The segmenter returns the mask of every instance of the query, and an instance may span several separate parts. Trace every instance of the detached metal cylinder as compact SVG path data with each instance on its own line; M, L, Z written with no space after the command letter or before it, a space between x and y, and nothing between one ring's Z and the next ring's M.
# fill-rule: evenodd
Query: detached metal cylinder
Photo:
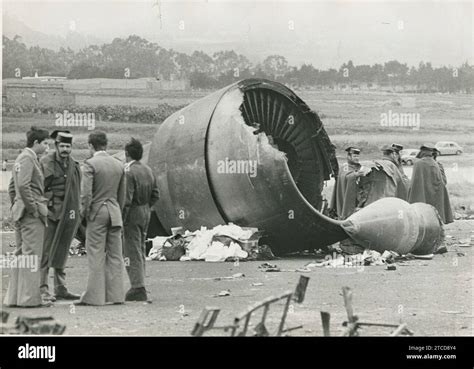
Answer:
M321 194L324 183L337 169L334 149L318 116L290 90L281 84L261 79L251 79L236 83L195 102L170 116L161 125L153 139L148 162L155 174L160 191L160 199L154 208L161 224L168 233L172 227L180 226L193 231L203 226L211 227L231 222L241 226L250 226L265 230L269 234L272 250L277 254L326 246L347 237L339 223L319 213L322 202Z
M444 234L442 223L436 210L433 206L422 203L411 204L398 198L390 197L378 200L353 214L346 220L342 222L342 226L349 236L362 246L381 252L389 250L404 254L411 253L421 255L433 253L443 240Z

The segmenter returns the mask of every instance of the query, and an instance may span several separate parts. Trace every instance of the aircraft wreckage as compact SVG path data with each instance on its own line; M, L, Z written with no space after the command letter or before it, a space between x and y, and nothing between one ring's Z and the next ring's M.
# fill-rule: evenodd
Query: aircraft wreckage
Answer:
M343 222L329 218L320 212L323 200L321 195L325 181L337 174L338 168L335 151L318 115L288 88L278 83L261 79L248 79L228 86L207 96L172 114L159 127L151 143L145 146L144 158L155 174L160 192L160 200L154 205L155 215L150 222L149 236L171 234L171 228L178 227L193 231L205 226L211 228L220 224L233 223L241 226L256 227L267 232L267 240L276 255L308 249L322 248L350 236L362 244L375 249L430 250L434 239L440 241L442 230L435 209L430 206L414 207L400 199L394 199L377 207L377 201ZM409 227L410 235L402 240L405 244L400 247L401 235ZM382 210L388 216L383 219L377 213ZM397 217L401 208L407 216Z

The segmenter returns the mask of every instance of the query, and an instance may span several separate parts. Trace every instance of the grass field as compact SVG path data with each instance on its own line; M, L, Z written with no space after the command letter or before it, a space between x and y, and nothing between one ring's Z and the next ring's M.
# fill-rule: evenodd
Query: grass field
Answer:
M340 149L347 145L358 145L367 153L373 153L383 144L395 142L402 144L408 148L418 148L422 142L430 142L435 143L442 140L454 140L464 147L465 152L473 152L474 142L474 136L471 132L474 128L474 99L471 95L414 94L357 93L329 93L321 91L301 91L297 94L314 110L318 112L332 141ZM391 114L404 114L409 113L418 115L420 125L418 130L408 127L388 127L382 125L382 114Z
M466 169L458 172L454 171L448 174L448 188L451 194L453 204L457 207L469 205L474 210L474 187L468 172L474 169L474 100L471 95L419 94L370 93L315 91L294 91L314 110L318 112L332 141L336 146L339 159L344 159L344 148L349 145L362 147L362 160L371 160L378 156L380 146L397 142L408 148L418 148L421 143L448 140L456 141L463 147L466 155L439 158L447 168L457 167ZM54 116L31 114L25 114L12 117L4 117L2 129L3 136L2 157L11 161L18 155L18 151L25 146L25 133L32 124L52 130L56 128ZM109 139L109 148L112 153L122 149L131 136L138 138L143 142L151 141L158 127L154 124L109 122L96 122L96 128L107 132ZM418 114L419 130L408 127L390 127L382 125L382 114ZM79 161L87 157L87 137L91 131L84 127L69 127L75 136L73 154ZM166 102L178 105L186 104L202 96L204 92L190 92L189 95L169 96Z
M3 117L2 131L3 135L2 144L3 159L14 160L18 154L18 150L23 148L26 143L25 132L33 125L47 129L51 131L58 128L55 124L54 118L43 115L29 114L25 114L24 117ZM124 145L132 136L144 142L151 141L157 129L157 125L153 124L106 122L96 122L95 130L101 130L107 133L109 141L109 148L112 153L123 149ZM92 132L85 127L68 127L74 136L74 148L73 153L76 159L81 160L85 159L88 155L87 142L88 135Z

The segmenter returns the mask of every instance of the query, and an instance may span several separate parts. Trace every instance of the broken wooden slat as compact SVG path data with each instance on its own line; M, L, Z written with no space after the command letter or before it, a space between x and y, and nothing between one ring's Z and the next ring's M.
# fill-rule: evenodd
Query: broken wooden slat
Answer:
M323 328L324 336L330 336L330 313L322 311L321 312L320 311Z

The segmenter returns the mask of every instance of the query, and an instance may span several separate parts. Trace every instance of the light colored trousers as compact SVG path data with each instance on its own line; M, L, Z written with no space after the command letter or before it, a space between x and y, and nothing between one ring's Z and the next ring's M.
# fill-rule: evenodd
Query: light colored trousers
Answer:
M16 224L15 236L16 238L16 249L15 256L28 257L29 263L12 268L10 275L10 279L6 295L3 303L8 306L14 306L29 307L41 305L40 282L40 270L45 226L42 220L26 213Z
M123 259L122 248L122 227L112 227L109 212L107 206L102 206L99 210L94 220L87 223L86 234L86 248L89 272L87 287L81 298L82 302L93 305L103 305L107 303L123 303L125 295L124 276L126 273Z

